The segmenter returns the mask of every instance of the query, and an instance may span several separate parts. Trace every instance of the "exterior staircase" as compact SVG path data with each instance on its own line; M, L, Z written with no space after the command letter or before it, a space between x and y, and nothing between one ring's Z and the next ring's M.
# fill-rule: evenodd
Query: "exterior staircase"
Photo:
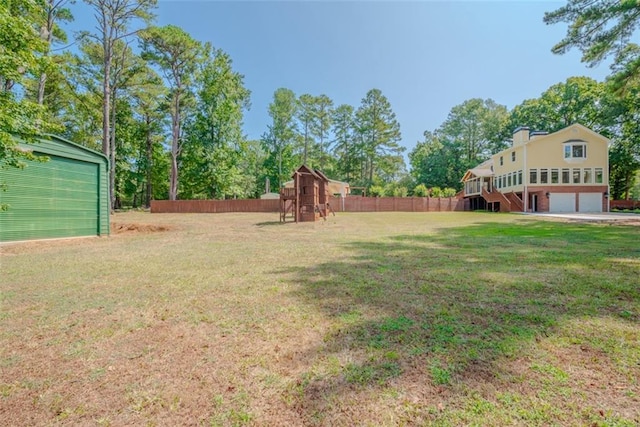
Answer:
M499 202L500 204L500 212L511 212L511 202L504 194L500 192L495 190L490 192L483 188L482 191L482 196L488 203L492 203Z
M523 212L524 210L523 202L517 194L513 192L509 192L511 193L505 193L505 197L510 201L511 205L511 211L514 212Z
M490 192L485 189L482 189L482 196L486 202L491 203L500 202L500 212L523 212L523 202L517 194L513 192L508 193L504 193L494 190Z

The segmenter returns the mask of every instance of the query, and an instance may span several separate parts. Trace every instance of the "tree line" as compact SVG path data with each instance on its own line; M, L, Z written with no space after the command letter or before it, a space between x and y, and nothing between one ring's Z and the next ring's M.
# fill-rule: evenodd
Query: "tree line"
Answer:
M612 139L610 155L612 194L616 199L630 196L640 167L640 49L628 40L640 19L638 2L573 1L544 17L546 23L569 22L568 36L553 48L559 54L574 46L584 51L583 61L593 65L613 54L612 76L604 82L576 76L551 87L535 99L526 100L510 110L490 99L470 99L453 108L439 128L424 132L424 138L408 153L411 169L407 171L399 124L388 99L378 88L369 90L358 105L337 105L325 94L296 94L288 88L276 89L268 109L270 120L259 140L248 140L242 130L244 113L250 108L250 90L244 85L244 76L234 69L232 59L225 51L195 39L177 25L154 26L156 0L84 0L96 18L90 30L78 32L71 41L62 26L73 19L73 0L7 0L0 5L0 158L3 167L21 167L30 154L17 148L14 135L29 143L41 134L54 133L104 153L110 160L111 207L148 206L152 199L250 198L260 196L269 180L274 189L286 182L300 163L322 170L331 178L343 180L374 195L425 195L458 190L463 172L508 146L511 130L522 125L552 132L577 121Z

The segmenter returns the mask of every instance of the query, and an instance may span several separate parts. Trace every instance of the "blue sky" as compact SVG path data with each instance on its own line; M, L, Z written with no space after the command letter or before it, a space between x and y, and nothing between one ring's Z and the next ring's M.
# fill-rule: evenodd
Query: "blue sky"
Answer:
M234 62L234 68L245 76L246 87L251 90L251 109L245 115L245 132L250 139L258 139L269 122L267 108L276 89L285 86L297 94L326 94L338 105L344 103L357 107L369 89L378 88L389 100L401 126L403 144L409 152L422 137L423 130L434 130L445 120L451 108L470 98L490 98L511 108L527 99L537 97L550 86L573 76L585 75L601 81L610 71L605 64L590 69L580 62L580 54L575 50L563 56L553 55L550 48L566 33L566 25L547 26L542 21L544 13L562 6L565 2L547 1L349 1L172 1L160 0L156 12L159 25L175 24L183 28L199 41L207 41L229 53ZM89 29L94 25L90 16L76 13L74 26Z

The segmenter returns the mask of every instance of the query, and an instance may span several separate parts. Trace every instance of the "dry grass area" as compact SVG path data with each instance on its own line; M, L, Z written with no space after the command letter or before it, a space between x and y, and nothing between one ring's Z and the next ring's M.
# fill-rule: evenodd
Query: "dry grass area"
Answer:
M513 215L470 213L426 213L340 214L324 222L279 225L276 214L153 214L134 212L115 214L112 237L24 243L0 246L0 424L13 426L60 425L352 426L443 425L640 425L640 231L639 227L566 223Z

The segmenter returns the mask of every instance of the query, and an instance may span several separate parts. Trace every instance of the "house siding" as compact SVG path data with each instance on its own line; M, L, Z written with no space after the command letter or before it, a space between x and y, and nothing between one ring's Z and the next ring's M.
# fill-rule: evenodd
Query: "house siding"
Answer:
M572 194L589 193L602 193L603 212L608 210L608 200L606 196L609 186L608 139L579 124L575 124L551 134L532 134L530 140L528 128L519 129L514 133L513 146L492 156L493 172L493 186L502 193L516 193L522 198L527 210L531 210L530 201L530 194L540 192L545 196L547 192ZM566 144L578 144L586 146L586 156L582 158L565 158L565 148ZM538 211L549 211L548 199L538 198L536 207ZM558 176L558 182L552 182L552 176ZM563 173L569 178L563 181ZM531 178L534 170L535 179Z

